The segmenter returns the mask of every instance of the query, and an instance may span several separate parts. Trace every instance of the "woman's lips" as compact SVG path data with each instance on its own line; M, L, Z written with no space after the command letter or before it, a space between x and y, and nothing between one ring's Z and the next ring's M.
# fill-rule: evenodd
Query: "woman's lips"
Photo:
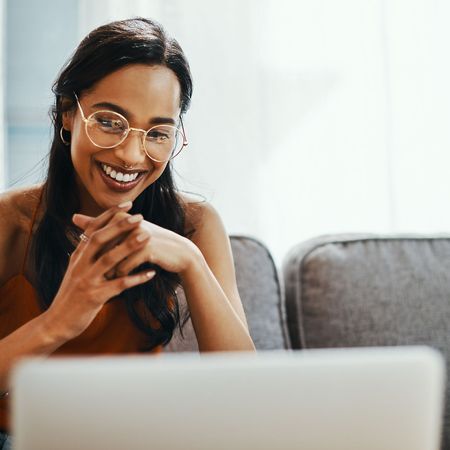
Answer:
M116 192L127 192L133 189L143 179L147 172L141 172L134 181L126 182L120 182L113 179L107 175L103 170L100 163L96 162L97 168L103 181L107 187Z

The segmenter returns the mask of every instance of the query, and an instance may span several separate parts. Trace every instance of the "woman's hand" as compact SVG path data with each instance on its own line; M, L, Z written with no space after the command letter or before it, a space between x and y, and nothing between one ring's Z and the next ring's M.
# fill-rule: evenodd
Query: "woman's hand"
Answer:
M144 220L142 220L136 229L143 235L147 236L145 244L115 266L115 276L121 277L126 275L141 264L147 262L157 265L167 271L175 273L184 274L191 266L194 261L201 253L197 246L190 240L176 233ZM88 229L94 218L83 215L77 215L75 224L82 229Z
M167 271L182 274L188 270L195 259L201 253L195 244L188 239L178 234L150 222L143 220L139 225L139 231L149 237L144 246L118 264L116 268L116 276L123 276L127 274L142 263L147 262L155 264Z
M115 207L111 208L96 218L92 219L89 224L84 230L84 234L88 237L87 241L82 240L70 257L69 265L57 294L54 300L46 313L57 329L57 334L68 340L72 339L80 334L89 326L103 306L108 300L120 294L124 290L148 281L155 275L155 271L146 271L129 276L125 275L109 280L104 276L125 259L140 254L147 245L149 238L148 233L143 233L140 227L142 215L131 216L125 212L131 207L130 203L126 208ZM104 247L111 241L117 240L125 235L124 239L117 245L105 252Z

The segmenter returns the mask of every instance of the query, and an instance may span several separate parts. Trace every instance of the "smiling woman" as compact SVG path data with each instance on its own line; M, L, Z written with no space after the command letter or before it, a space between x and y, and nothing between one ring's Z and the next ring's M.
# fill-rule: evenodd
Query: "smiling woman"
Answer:
M165 66L159 65L130 64L109 74L96 83L95 88L76 98L78 109L66 111L63 115L63 128L71 133L71 155L76 174L75 178L80 192L80 208L85 214L95 215L117 203L119 194L123 194L119 200L133 200L160 177L172 156L179 152L183 139L174 139L182 130L178 131L180 112L180 85L174 72ZM138 175L135 179L130 181L128 177ZM107 174L108 166L112 170Z
M229 240L219 215L209 203L194 203L174 187L171 171L172 160L188 143L181 118L188 108L192 92L192 82L188 63L178 43L167 35L159 24L147 19L137 18L107 24L93 31L82 41L54 84L55 101L53 111L54 136L51 146L47 178L43 184L5 193L0 198L0 391L0 434L8 432L8 373L18 360L26 355L124 354L144 351L157 352L170 341L176 327L181 327L190 314L200 351L237 350L254 350L237 288ZM179 284L184 288L188 309L183 315L176 294Z

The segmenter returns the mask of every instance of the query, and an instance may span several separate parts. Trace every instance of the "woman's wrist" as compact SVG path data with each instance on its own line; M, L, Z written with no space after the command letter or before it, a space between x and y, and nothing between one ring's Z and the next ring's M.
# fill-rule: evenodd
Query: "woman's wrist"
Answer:
M40 315L41 323L41 333L43 338L47 344L51 346L56 345L58 346L63 344L72 338L71 333L62 325L60 320L58 320L54 313L53 309L49 309Z
M206 263L206 261L201 251L192 241L188 241L188 246L189 250L187 253L187 258L184 270L179 273L180 279L181 277L182 282L187 280L193 277L197 272L203 268Z

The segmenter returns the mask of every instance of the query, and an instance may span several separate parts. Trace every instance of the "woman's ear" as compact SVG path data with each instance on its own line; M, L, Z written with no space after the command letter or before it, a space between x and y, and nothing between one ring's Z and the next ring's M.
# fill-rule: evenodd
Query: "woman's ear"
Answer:
M63 111L62 116L62 120L63 128L68 131L72 131L74 115L73 101L67 97L63 97L61 101L61 106Z

